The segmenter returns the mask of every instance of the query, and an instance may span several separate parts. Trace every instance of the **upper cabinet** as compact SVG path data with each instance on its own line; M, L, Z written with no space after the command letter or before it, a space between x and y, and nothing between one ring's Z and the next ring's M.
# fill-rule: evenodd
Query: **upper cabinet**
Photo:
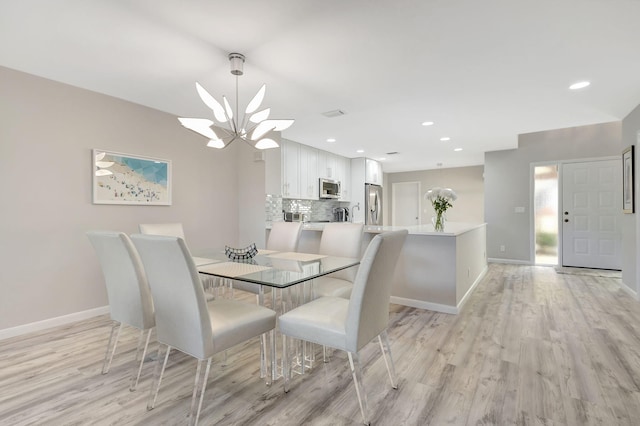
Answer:
M331 153L283 139L278 149L271 149L266 151L266 184L267 194L280 195L285 198L308 200L319 200L319 178L331 179L341 182L341 196L340 201L350 201L351 195L351 160Z
M383 177L382 164L377 161L367 158L365 160L365 183L375 184L382 186L383 184Z
M301 194L300 185L300 144L282 140L281 145L282 171L282 196L286 198L300 198Z
M308 146L300 144L299 159L300 189L300 199L317 200L319 197L319 181L317 172L318 166L318 150Z

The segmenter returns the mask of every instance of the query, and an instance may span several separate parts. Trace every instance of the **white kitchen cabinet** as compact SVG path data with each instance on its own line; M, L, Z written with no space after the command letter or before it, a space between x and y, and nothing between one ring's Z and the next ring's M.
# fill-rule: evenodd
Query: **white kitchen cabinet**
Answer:
M381 163L371 159L367 158L365 160L365 183L369 183L378 185L382 186L383 182L383 174L382 167Z
M318 186L319 182L318 169L318 150L314 148L301 144L299 147L299 169L300 181L299 185L300 191L300 198L308 200L319 200L319 190Z
M265 167L266 193L291 199L314 200L319 200L319 178L331 179L340 181L342 185L342 192L340 201L349 201L351 197L351 160L347 158L324 151L305 145L283 139L280 144L280 148L267 150L265 156L266 163Z
M328 179L337 180L336 176L337 168L337 158L340 157L328 152L320 150L318 154L318 158L317 171L319 178L324 178Z
M301 193L300 188L300 145L289 141L282 140L281 144L282 174L282 196L286 198L300 198Z
M341 157L337 157L336 166L336 180L341 181L341 194L340 201L351 201L351 161L349 158Z

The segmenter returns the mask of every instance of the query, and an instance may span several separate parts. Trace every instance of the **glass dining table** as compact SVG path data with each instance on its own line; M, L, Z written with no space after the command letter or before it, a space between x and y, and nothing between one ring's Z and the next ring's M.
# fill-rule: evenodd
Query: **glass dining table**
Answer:
M311 290L305 296L305 289L299 285L312 282L316 278L359 265L360 260L355 258L347 258L308 253L288 252L281 252L266 250L259 250L257 255L251 259L245 260L231 260L220 250L196 250L192 251L194 261L200 273L226 280L235 280L258 285L260 289L259 298L263 304L263 294L267 287L271 289L271 306L276 312L278 316L298 304L303 303L311 297ZM271 340L271 360L272 380L276 380L279 376L276 359L276 338ZM297 295L292 298L291 290L298 290ZM304 372L304 360L302 366Z

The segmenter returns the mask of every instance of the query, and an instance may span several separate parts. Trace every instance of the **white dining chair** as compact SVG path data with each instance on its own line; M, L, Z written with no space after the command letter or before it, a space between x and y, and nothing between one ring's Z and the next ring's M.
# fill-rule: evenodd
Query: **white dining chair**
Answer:
M139 224L139 232L142 234L168 236L172 236L185 239L185 236L182 223L176 222L178 223L153 223ZM205 288L207 299L211 300L215 298L219 287L219 280L211 276L201 274L201 281L204 288Z
M195 357L198 361L189 419L190 424L197 424L212 362L213 355L252 338L260 336L262 344L266 346L267 334L276 327L276 313L264 307L227 299L217 299L207 303L194 261L183 239L172 237L137 234L130 236L138 250L147 274L155 308L157 339L159 343L157 362L148 404L149 410L154 408L164 372L171 349L175 348L184 353ZM166 346L166 354L162 354L163 346ZM261 364L266 362L262 359Z
M139 230L141 234L158 235L179 237L180 238L185 239L185 236L182 223L148 223L144 224L139 224Z
M318 254L342 257L355 258L360 258L361 249L363 237L363 224L343 223L329 223L324 226L320 242ZM351 293L355 276L358 268L354 267L325 276L318 278L313 281L313 297L330 296L342 297L348 299Z
M374 237L366 249L353 285L352 295L349 300L338 297L321 297L281 315L279 319L279 329L283 335L284 361L284 390L288 393L291 376L291 359L286 336L327 346L347 352L359 404L364 423L369 425L370 421L366 392L363 386L361 368L358 355L359 350L377 336L388 372L392 387L397 388L394 366L386 329L389 318L389 308L392 279L397 261L408 232L404 230L380 234Z
M110 316L113 322L102 370L102 375L108 373L114 356L121 331L125 324L140 329L140 334L135 359L140 361L133 374L130 387L131 392L136 389L143 366L152 330L155 325L154 309L151 295L145 272L137 252L128 236L122 232L104 231L90 231L86 233L94 248L101 266L104 276L109 304Z
M266 243L265 249L280 252L296 252L297 250L302 228L302 222L274 222L271 227L270 233ZM235 280L230 283L230 287L251 293L256 294L257 304L264 304L264 289L259 285Z

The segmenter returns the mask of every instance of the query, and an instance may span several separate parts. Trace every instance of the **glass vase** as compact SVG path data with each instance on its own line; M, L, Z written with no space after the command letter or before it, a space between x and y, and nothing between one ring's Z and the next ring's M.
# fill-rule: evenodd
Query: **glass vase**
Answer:
M445 217L444 212L439 212L435 215L437 216L432 217L432 223L435 231L438 232L444 232Z

